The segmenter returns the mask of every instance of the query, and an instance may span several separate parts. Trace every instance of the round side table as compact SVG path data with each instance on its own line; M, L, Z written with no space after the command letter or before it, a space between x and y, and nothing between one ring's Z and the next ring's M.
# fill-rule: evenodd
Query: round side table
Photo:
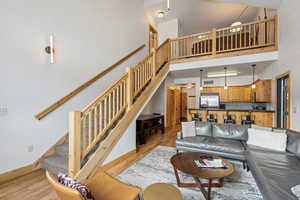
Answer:
M163 183L157 183L149 186L144 190L143 195L143 199L146 200L182 200L182 196L179 190L174 186L169 184Z

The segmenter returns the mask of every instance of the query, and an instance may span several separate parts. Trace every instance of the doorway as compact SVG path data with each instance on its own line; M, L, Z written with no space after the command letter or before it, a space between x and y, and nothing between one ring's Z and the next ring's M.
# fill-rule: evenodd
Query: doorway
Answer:
M171 128L169 127L174 127L181 124L182 121L187 121L188 116L189 100L189 93L184 89L193 87L194 90L194 86L190 84L186 85L188 84L184 85L178 85L174 87L166 87L166 114L165 112L166 120L166 127Z
M158 33L156 29L151 25L149 25L149 55L154 47L155 50L158 46Z
M276 108L277 120L277 128L290 128L290 86L291 88L290 81L290 73L288 72L286 73L281 75L277 77L276 76L277 94L277 104Z

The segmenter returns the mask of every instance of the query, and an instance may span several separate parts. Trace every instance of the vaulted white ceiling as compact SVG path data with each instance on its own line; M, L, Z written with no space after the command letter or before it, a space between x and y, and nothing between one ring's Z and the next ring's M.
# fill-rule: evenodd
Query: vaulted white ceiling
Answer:
M156 23L160 23L166 21L176 18L178 18L180 25L180 36L185 35L208 31L214 28L220 28L230 26L234 21L238 20L242 22L247 22L255 20L260 10L261 9L257 7L249 6L248 7L240 18L239 17L242 12L247 6L242 4L229 2L235 0L170 0L171 8L171 12L165 17L161 19L156 17L156 13L160 10L166 9L167 4L167 0L144 0L147 13L154 18ZM247 0L250 1L267 1L265 0ZM235 1L242 3L243 0ZM229 1L227 2L220 2L222 1Z

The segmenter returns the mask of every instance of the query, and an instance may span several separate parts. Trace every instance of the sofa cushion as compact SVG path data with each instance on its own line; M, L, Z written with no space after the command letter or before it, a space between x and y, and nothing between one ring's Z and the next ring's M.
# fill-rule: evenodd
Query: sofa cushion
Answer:
M218 138L223 138L227 139L238 140L247 141L248 137L248 130L246 126L236 125L215 124L214 124L212 126L212 133L213 137Z
M183 139L179 140L176 141L176 145L179 146L183 146L193 148L205 149L205 150L221 152L227 153L240 154L244 154L245 150L244 146L243 145L240 141L217 138L202 136L197 136L195 137L187 137Z
M258 150L247 147L247 151L246 156L250 169L265 200L281 200L285 199L292 200L298 199L292 194L291 189L294 186L300 184L300 160L295 156L291 154L284 152L279 153L274 151L262 150Z
M254 124L250 126L252 127L250 128L257 129L267 131L272 131L273 128L271 127L258 126Z
M287 135L287 151L288 151L292 153L297 154L300 158L300 133L295 131L289 130L288 129L286 133Z
M201 136L212 136L212 127L211 123L205 122L197 122L195 123L196 131L196 135Z

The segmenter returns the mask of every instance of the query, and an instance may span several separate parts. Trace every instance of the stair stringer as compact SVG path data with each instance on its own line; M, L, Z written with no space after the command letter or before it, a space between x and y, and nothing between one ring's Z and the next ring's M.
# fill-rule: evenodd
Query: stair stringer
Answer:
M147 103L154 94L164 80L167 76L169 72L169 63L167 63L160 71L145 89L142 94L132 105L115 127L110 133L108 137L101 143L95 152L90 158L87 162L76 175L75 178L83 182L87 180L89 177L94 175L104 162L120 139L127 129L133 120L140 114Z

